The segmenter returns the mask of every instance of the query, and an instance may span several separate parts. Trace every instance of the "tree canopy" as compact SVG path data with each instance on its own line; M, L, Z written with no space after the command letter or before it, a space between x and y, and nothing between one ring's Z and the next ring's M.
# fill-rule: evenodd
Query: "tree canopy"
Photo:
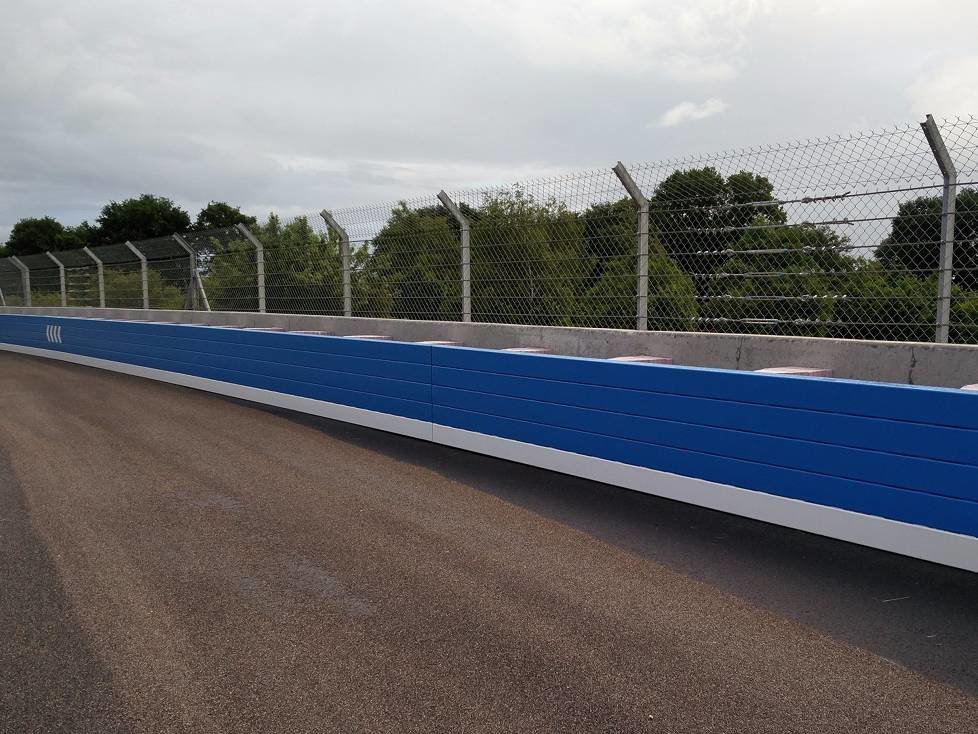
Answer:
M86 221L74 226L67 226L49 216L24 218L15 223L6 243L0 247L0 256L33 254L48 251L61 251L106 244L120 244L128 240L133 242L195 230L199 231L232 227L240 223L250 227L256 226L258 220L253 216L243 213L239 207L221 201L212 201L200 210L192 224L186 211L165 197L147 194L104 205L93 226Z
M96 220L96 238L100 244L112 244L167 236L191 229L191 221L187 212L165 197L148 194L144 194L119 202L112 201L104 206Z
M788 220L784 209L776 202L772 183L765 176L743 171L725 178L713 167L677 170L664 179L656 188L650 200L650 214L666 253L686 272L702 274L711 272L724 258L723 251L731 248L755 219L759 217L772 224L783 224Z
M896 216L893 220L890 233L876 250L876 258L884 269L890 271L904 271L919 278L928 278L938 270L941 243L942 203L939 196L917 197L900 205ZM978 188L964 188L957 194L956 202L954 258L956 268L955 279L958 285L968 290L978 290Z
M13 227L6 243L6 255L27 255L52 250L67 250L80 248L92 243L91 229L86 221L76 227L66 227L52 217L42 217L40 218L25 218L18 221Z
M198 213L193 227L198 230L204 230L233 227L239 223L253 228L257 223L257 219L253 216L243 214L239 208L224 202L212 201Z

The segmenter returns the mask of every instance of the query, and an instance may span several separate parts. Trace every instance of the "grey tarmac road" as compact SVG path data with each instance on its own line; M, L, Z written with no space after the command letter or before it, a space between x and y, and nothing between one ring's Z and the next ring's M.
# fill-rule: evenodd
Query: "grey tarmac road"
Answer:
M976 576L592 483L386 434L261 408L181 388L71 365L0 353L0 732L969 732L978 732L978 583Z

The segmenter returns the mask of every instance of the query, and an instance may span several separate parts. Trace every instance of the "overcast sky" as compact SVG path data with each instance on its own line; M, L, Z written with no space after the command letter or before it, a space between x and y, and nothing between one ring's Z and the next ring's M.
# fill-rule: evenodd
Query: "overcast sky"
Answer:
M917 120L927 111L939 116L978 113L978 1L814 0L810 2L730 0L404 0L157 1L109 0L12 0L5 4L0 33L0 242L19 217L50 214L69 224L94 218L104 202L146 192L167 195L194 213L210 199L227 200L254 214L310 211L553 174L561 171L831 134Z

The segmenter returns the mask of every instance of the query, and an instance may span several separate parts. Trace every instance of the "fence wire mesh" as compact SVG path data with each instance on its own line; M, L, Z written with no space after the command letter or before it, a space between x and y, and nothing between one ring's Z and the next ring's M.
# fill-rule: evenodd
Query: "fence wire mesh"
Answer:
M11 258L2 258L0 262L0 305L21 305L25 302L24 289L24 281L22 271Z
M407 201L337 210L331 213L350 239L351 310L353 316L436 320L459 320L462 307L460 225L435 197L420 197Z
M63 265L67 304L130 308L142 308L145 288L150 308L198 308L459 321L469 311L473 321L634 329L645 318L649 329L772 334L914 341L933 341L940 312L939 278L945 183L920 124L897 128L789 144L625 166L649 206L646 226L635 201L612 170L593 170L508 186L448 193L463 222L435 196L331 211L335 228L317 213L289 219L271 215L266 222L91 249L104 266L101 295L96 262L82 250L54 254ZM978 344L978 119L962 118L942 121L938 127L957 171L953 274L950 287L949 341ZM44 253L20 258L29 271L31 299L36 306L61 304L61 275L55 262ZM0 291L7 306L25 302L22 269L9 259L0 261ZM349 241L350 300L344 299L344 237ZM463 285L463 241L468 241L468 283ZM640 256L639 239L647 240L647 257Z

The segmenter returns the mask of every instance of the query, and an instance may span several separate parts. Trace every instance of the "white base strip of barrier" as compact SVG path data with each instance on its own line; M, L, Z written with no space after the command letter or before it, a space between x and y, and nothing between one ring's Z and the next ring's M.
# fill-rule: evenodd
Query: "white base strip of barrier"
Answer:
M963 569L978 572L978 538L804 501L536 445L490 435L434 424L433 441L441 444L633 490L745 517Z

